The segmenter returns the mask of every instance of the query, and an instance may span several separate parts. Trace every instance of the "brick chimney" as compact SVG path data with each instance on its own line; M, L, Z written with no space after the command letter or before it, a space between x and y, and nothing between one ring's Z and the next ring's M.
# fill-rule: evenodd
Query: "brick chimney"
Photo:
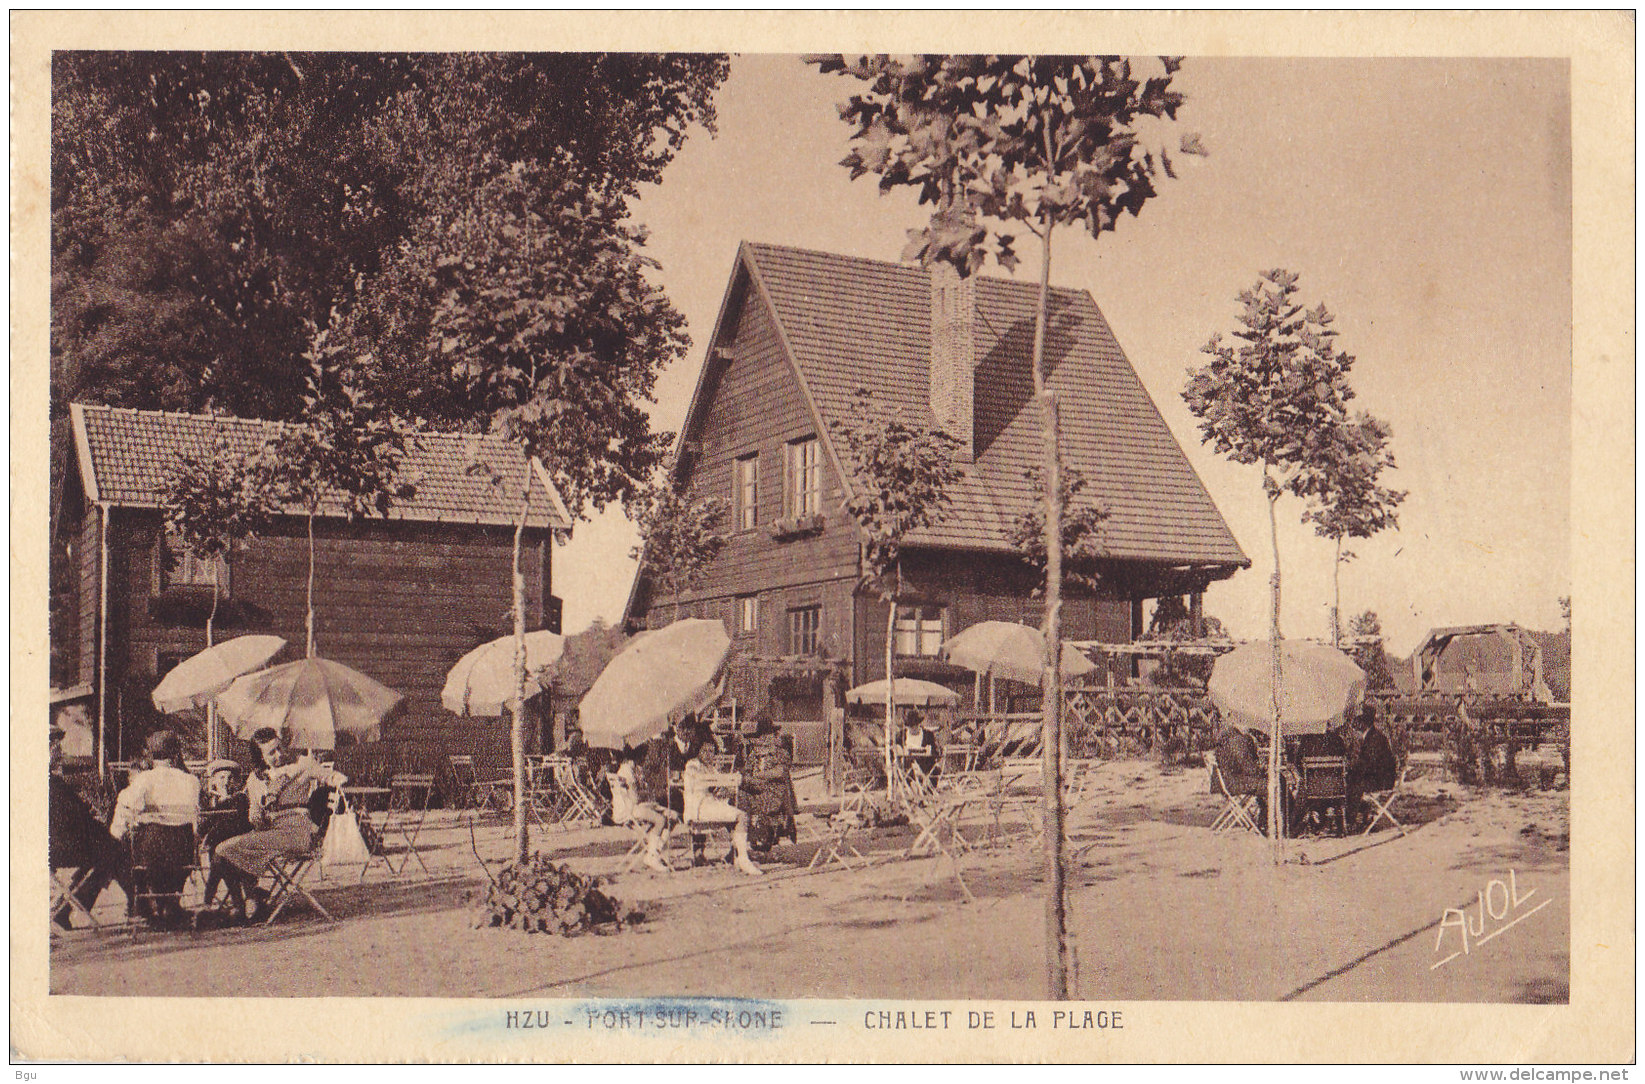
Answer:
M960 441L959 457L966 461L972 460L974 437L974 279L961 279L956 269L946 262L938 262L930 271L931 338L930 347L930 404L937 426Z

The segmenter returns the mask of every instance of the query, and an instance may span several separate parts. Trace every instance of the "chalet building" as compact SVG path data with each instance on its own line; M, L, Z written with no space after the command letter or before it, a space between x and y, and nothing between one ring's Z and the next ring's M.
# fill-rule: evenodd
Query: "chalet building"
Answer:
M675 469L693 492L730 502L732 537L701 584L682 600L682 615L720 617L732 633L746 669L769 663L775 672L827 659L853 684L883 677L886 603L860 585L864 571L857 528L842 506L851 485L844 449L831 438L830 422L851 417L857 389L866 389L878 405L925 417L961 439L966 470L944 522L916 536L903 557L909 600L899 607L895 627L896 672L964 684L970 678L934 658L942 640L987 618L1039 623L1038 577L1011 548L1010 528L1038 497L1026 473L1041 458L1040 414L1032 398L1031 364L1037 285L983 277L967 280L910 266L747 242L738 254L680 440ZM1140 633L1145 599L1201 594L1208 584L1250 564L1129 363L1093 299L1085 290L1052 289L1047 345L1051 387L1060 393L1064 461L1084 475L1088 493L1109 508L1099 589L1067 591L1063 632L1071 640L1126 641ZM778 674L759 689L737 686L746 706L788 721L821 719L817 683ZM668 623L676 606L641 576L631 591L625 619L633 628Z
M415 497L394 504L387 517L345 519L339 506L324 506L314 524L316 653L354 668L405 695L405 706L385 726L384 741L424 747L431 762L447 751L507 756L507 720L455 718L439 705L447 670L470 648L512 630L510 553L524 485L532 486L532 499L522 541L529 628L559 629L560 603L551 593L551 534L572 524L547 474L497 437L422 433L401 464L401 478L415 484ZM112 759L132 755L149 729L160 724L148 697L157 681L178 662L203 648L212 595L212 568L168 539L158 504L177 453L231 455L256 448L275 431L278 423L77 405L70 418L79 470L65 481L77 594L76 619L51 634L69 642L92 718ZM305 517L292 513L220 565L215 640L248 633L274 633L290 643L276 662L300 657L304 646L308 552Z

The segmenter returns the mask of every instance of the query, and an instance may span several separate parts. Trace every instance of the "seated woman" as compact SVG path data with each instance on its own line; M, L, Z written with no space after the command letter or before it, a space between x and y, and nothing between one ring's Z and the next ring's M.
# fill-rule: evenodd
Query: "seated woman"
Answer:
M182 744L177 734L167 729L150 734L145 749L153 767L133 774L117 798L109 832L117 839L129 839L136 901L132 913L141 913L153 924L172 927L186 917L180 905L180 893L196 860L196 825L198 820L200 781L183 767Z
M927 779L934 783L939 770L939 749L935 732L924 725L924 719L917 710L910 709L905 719L905 730L900 743L901 753L906 762L918 768Z
M217 854L218 846L225 841L252 831L249 815L249 794L236 786L238 766L234 761L220 758L210 762L207 766L202 808L211 815L203 818L202 842L211 861L205 891L205 902L208 907L213 906L219 885L227 885L229 904L235 912L244 912L244 901L241 880L231 874L225 876L223 860Z
M1215 751L1216 762L1222 785L1231 796L1254 796L1258 806L1257 824L1266 832L1267 786L1267 767L1251 734L1234 726L1225 726L1219 738ZM1209 784L1212 794L1219 793L1218 779L1212 778Z
M792 842L797 840L797 802L792 782L792 756L771 719L763 716L757 720L754 733L742 745L739 768L743 776L737 804L749 814L750 847L757 853L767 852L784 836Z
M696 756L687 762L683 770L684 819L687 823L732 824L732 854L736 867L745 874L759 875L765 872L752 861L749 852L748 815L731 803L708 792L707 777L721 774L713 765L710 758L715 747L712 742L700 742Z
M260 913L268 898L257 884L272 861L308 855L320 830L324 827L326 802L315 800L317 785L341 786L347 779L330 767L306 756L291 761L277 732L264 727L253 734L253 771L247 783L248 815L253 830L222 842L216 852L223 861L225 877L235 877L246 900L248 920L253 908Z
M644 864L653 870L666 871L670 868L662 858L670 823L674 818L672 812L657 803L641 800L637 763L642 754L642 749L626 748L617 752L618 763L615 769L605 774L610 790L612 819L617 825L634 824L645 826L645 841Z

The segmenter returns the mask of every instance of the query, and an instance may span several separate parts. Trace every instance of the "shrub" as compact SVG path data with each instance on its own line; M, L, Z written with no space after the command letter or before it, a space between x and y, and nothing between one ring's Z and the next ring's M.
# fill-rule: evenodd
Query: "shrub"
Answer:
M625 912L619 900L601 891L602 879L583 876L539 853L522 863L513 860L504 865L484 891L475 915L475 927L498 927L571 936L587 932L613 932L642 921L644 916L635 911Z

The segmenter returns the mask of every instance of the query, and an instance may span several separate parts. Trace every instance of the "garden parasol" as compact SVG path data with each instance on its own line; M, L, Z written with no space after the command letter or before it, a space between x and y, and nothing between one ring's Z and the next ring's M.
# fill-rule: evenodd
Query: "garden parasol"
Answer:
M1003 621L985 621L969 627L943 643L940 653L945 660L978 673L1038 685L1044 672L1045 642L1040 630L1026 625ZM1077 677L1094 671L1097 667L1075 648L1065 642L1062 646L1061 670L1064 677Z
M719 680L731 645L722 623L716 620L686 619L636 636L608 664L580 702L578 723L589 746L614 749L641 744L663 733L671 722L687 713L702 711L715 702L720 694Z
M909 678L899 678L895 680L894 701L897 706L955 706L961 701L959 695L946 687L931 682ZM855 687L847 692L846 699L851 704L885 704L887 694L886 681L881 679Z
M317 657L308 658L248 674L238 679L216 698L218 710L237 736L246 739L260 727L274 728L294 748L335 749L340 733L359 741L374 741L381 737L381 721L403 700L400 694L367 676L337 662Z
M469 716L500 716L515 695L515 661L516 639L510 635L486 643L465 654L450 671L441 694L442 706L455 714ZM565 638L550 631L536 631L524 635L527 674L524 695L527 699L543 690L543 684L535 675L558 661L564 652Z
M1339 723L1362 702L1367 675L1350 657L1335 648L1306 641L1281 640L1282 696L1281 728L1284 736L1324 732ZM1246 643L1217 659L1208 684L1208 694L1226 722L1239 728L1270 732L1273 726L1272 651L1268 641Z
M156 709L164 713L172 713L205 706L239 677L266 665L286 644L285 639L270 635L245 635L226 640L184 660L166 674L153 691L151 698Z

